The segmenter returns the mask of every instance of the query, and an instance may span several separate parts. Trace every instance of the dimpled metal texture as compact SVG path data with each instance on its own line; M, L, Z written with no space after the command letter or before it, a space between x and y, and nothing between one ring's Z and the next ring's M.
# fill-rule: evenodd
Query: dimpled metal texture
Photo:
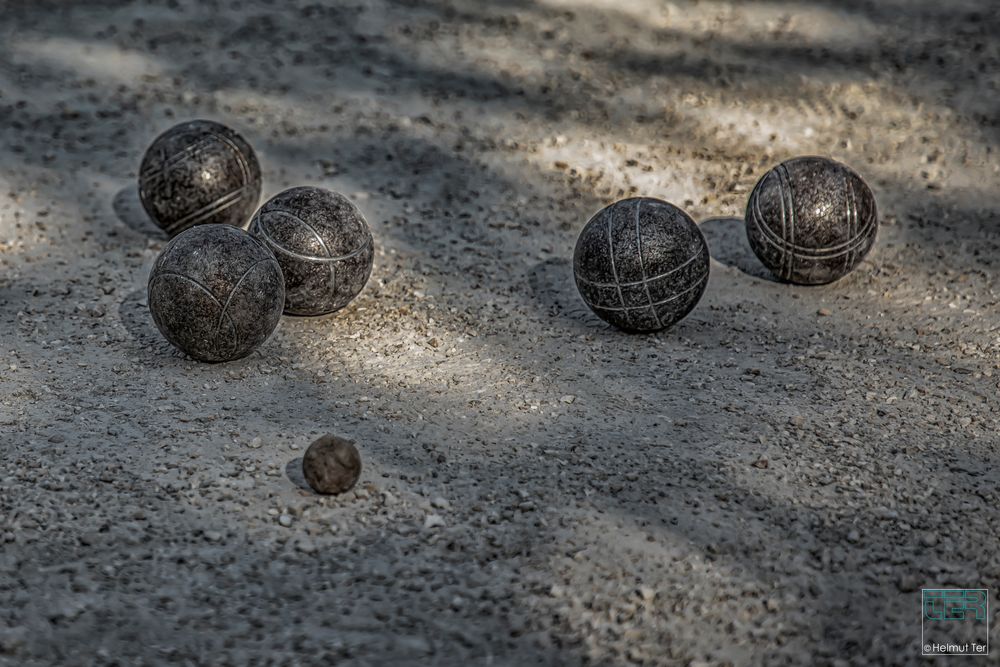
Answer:
M361 292L371 273L374 254L373 238L367 222L358 207L343 195L320 188L303 186L285 190L266 202L251 220L249 232L266 243L275 254L284 272L287 295L284 313L291 315L310 316L324 315L342 309Z
M275 329L281 316L285 294L283 278L278 261L267 247L244 231L229 225L198 225L182 233L168 243L154 264L148 283L148 304L156 326L172 345L198 360L209 362L231 361L245 356L264 342Z
M577 241L574 258L574 271L577 286L585 302L602 319L627 332L649 332L664 329L685 317L701 298L707 284L709 272L709 255L706 240L696 224L682 209L658 199L641 197L621 200L601 210L586 224Z
M144 155L139 172L139 193L142 204L152 220L172 236L199 224L227 224L243 228L258 203L261 190L261 174L257 158L251 147L238 133L221 124L203 119L178 124L158 137Z
M780 280L803 285L818 285L835 281L852 271L870 251L876 239L878 224L876 202L872 191L857 173L841 163L823 157L800 157L785 162L772 169L758 182L749 198L745 219L749 243L761 262Z
M309 447L303 457L303 475L311 488L320 494L334 494L346 492L354 486L360 477L362 466L361 457L353 442L336 436L327 434L314 441Z

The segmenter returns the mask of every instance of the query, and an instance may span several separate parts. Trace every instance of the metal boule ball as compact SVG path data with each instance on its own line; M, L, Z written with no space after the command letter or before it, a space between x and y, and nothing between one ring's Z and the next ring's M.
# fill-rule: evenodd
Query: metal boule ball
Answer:
M687 315L699 301L706 287L709 274L709 254L706 240L695 222L681 209L667 202L646 196L618 201L601 210L586 224L577 241L574 257L574 275L579 292L592 311L606 321L627 332L652 332L671 326Z
M874 245L878 229L877 207L873 192L861 177L849 167L831 159L820 157L798 157L782 163L767 172L757 183L749 198L745 216L746 231L751 248L764 265L780 280L803 285L818 285L832 282L850 273L866 256Z
M156 138L145 153L139 170L139 196L145 210L155 223L172 237L196 225L209 224L226 224L242 228L257 205L261 190L261 173L257 158L252 148L239 133L221 124L205 120L195 120L176 125Z
M289 315L318 316L334 312L344 307L361 292L371 274L374 255L373 237L367 222L358 207L345 196L322 188L302 186L285 190L266 202L252 218L249 231L268 245L278 259L284 273L287 293L285 311Z
M285 297L284 283L279 263L267 247L241 229L228 225L199 225L178 235L167 244L155 262L148 281L148 305L156 326L170 343L197 360L209 362L231 361L246 356L265 341L275 329L281 316Z

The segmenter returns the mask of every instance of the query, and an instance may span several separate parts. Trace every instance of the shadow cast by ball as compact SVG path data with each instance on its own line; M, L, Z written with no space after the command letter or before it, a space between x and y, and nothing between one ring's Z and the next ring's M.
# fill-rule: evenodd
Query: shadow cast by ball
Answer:
M146 237L162 239L166 240L169 236L153 222L146 213L139 198L138 190L135 184L130 184L118 191L113 200L112 207L118 219L130 230Z
M590 310L582 299L576 287L571 259L553 258L539 263L530 270L528 277L532 296L544 311L546 316L558 318L569 322L576 328L592 332L596 329L603 329L607 326Z
M147 300L147 292L145 287L131 291L121 302L118 309L118 313L123 326L134 340L142 346L157 346L161 344L172 350L173 349L156 328L149 311Z
M287 478L297 487L308 492L313 493L306 480L303 473L303 457L298 457L286 463L285 471Z
M701 222L699 226L706 238L711 257L721 264L734 268L751 277L772 282L780 282L760 261L753 252L746 237L744 219L735 217L714 217Z

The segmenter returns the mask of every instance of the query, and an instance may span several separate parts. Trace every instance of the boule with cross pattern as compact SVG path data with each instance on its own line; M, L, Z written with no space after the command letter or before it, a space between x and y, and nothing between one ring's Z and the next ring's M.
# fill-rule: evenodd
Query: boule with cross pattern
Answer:
M257 204L261 190L261 173L257 158L252 148L239 133L221 124L205 120L195 120L176 125L156 138L146 152L142 160L139 173L139 196L144 208L153 221L172 237L198 224L227 224L243 228Z
M877 207L874 195L863 179L849 167L831 159L811 156L795 158L782 163L767 172L756 185L749 198L745 216L746 231L751 248L764 265L780 280L801 285L818 285L833 282L850 273L866 256L874 245L878 229Z
M275 329L282 314L285 292L281 269L273 254L266 246L243 230L229 225L214 224L197 226L178 235L167 244L155 262L148 281L148 305L156 326L170 343L197 360L208 362L230 361L244 357L264 342Z
M374 257L373 237L364 216L355 204L343 195L319 187L301 186L285 190L266 202L251 220L249 232L269 246L276 256L285 276L286 294L285 313L289 315L316 316L332 313L344 307L360 293L370 276Z
M706 287L709 273L709 255L706 240L696 224L682 209L664 201L646 196L618 201L601 210L586 224L577 241L574 257L574 273L578 289L585 302L602 319L627 332L652 332L671 326L687 315L699 301Z

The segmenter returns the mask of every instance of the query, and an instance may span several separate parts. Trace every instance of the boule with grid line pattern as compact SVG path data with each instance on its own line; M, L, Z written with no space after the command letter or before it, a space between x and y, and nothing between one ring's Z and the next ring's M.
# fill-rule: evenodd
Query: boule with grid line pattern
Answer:
M358 207L344 195L318 187L301 186L288 189L268 200L252 218L249 229L250 233L265 243L274 252L284 273L286 289L285 313L289 315L320 316L342 309L361 292L371 274L374 255L373 237L367 222Z
M809 156L791 159L771 169L757 183L749 198L745 216L746 231L751 248L764 265L780 280L801 285L818 285L833 282L850 273L867 255L875 243L878 229L877 205L872 190L858 174L847 166L829 158Z
M139 174L139 196L144 208L153 221L172 237L194 226L202 224L227 224L243 228L257 205L261 190L261 173L256 154L244 138L232 129L213 121L195 120L176 125L156 138L143 156Z
M244 231L230 225L214 224L194 227L178 235L167 244L155 262L148 283L148 305L156 326L170 343L195 359L207 362L231 361L245 356L262 344L274 331L282 314L285 292L281 268L273 254L265 245Z
M706 240L695 222L681 209L665 201L647 197L637 197L614 202L594 215L583 229L577 241L574 257L574 273L578 289L585 302L602 319L627 332L652 332L671 326L687 315L699 301L707 284L709 272L709 255Z

